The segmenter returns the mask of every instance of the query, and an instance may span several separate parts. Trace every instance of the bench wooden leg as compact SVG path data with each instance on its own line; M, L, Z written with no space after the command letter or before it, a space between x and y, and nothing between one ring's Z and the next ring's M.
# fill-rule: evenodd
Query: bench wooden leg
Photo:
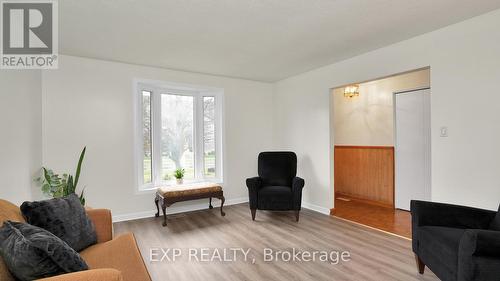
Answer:
M299 210L295 210L296 223L297 222L299 221L299 217L300 211Z
M160 213L159 208L159 198L157 195L155 198L155 203L157 210L157 214L156 212L155 217L159 217Z
M225 212L223 211L223 207L225 200L224 196L221 196L220 201L221 199L221 206L220 208L221 216L225 216Z
M212 202L212 197L209 197L209 209L213 209Z
M253 222L255 220L256 210L257 209L251 209L251 214Z
M162 207L163 217L164 219L162 224L164 227L167 226L167 221L166 210L167 204L166 206L165 202L162 203Z

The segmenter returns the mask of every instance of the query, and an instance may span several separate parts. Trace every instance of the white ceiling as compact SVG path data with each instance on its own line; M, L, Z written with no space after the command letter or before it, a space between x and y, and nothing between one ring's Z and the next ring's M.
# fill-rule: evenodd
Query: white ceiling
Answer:
M60 53L144 65L263 81L275 81L425 33L495 9L500 8L500 0L271 0L71 0L61 0L59 4L59 34Z

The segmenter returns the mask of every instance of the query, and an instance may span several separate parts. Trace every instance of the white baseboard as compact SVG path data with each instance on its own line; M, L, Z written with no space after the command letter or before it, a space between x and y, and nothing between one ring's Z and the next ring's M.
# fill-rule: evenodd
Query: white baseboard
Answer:
M115 215L112 218L113 222L119 222L140 219L154 217L156 213L156 210L152 210L150 211L145 211L125 214ZM197 203L195 204L174 206L167 208L167 215L187 212L200 210L207 209L207 203ZM228 199L225 201L224 206L239 204L248 202L248 197L239 197L241 198ZM212 202L213 207L220 207L220 201L215 198Z
M126 214L116 215L112 217L113 222L119 222L154 217L157 210L151 210L149 211L145 211ZM194 211L207 209L207 203L198 203L196 204L174 206L167 208L167 215ZM302 202L302 207L326 215L330 215L330 210L326 208L306 202ZM248 202L248 197L241 197L239 198L229 199L225 201L225 206L239 204ZM215 199L212 204L215 208L220 206L220 201Z
M321 214L330 215L330 209L326 208L320 206L305 202L302 202L302 207L313 211L321 213Z

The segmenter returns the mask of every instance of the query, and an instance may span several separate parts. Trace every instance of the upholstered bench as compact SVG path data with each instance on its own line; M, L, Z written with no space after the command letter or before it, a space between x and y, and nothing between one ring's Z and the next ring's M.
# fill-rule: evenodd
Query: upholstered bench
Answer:
M163 220L163 226L167 226L166 208L177 202L200 199L209 198L209 209L213 208L212 203L212 197L217 198L221 200L221 206L220 208L221 216L226 216L222 209L225 201L223 194L222 186L212 183L197 183L195 184L177 185L161 187L156 193L155 202L157 210L156 217L159 217L160 213L159 207L159 203L161 200L161 206L164 219Z

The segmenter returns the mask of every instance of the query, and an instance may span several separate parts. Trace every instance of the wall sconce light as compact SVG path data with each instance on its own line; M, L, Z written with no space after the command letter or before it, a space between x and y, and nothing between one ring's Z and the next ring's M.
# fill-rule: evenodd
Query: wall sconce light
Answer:
M359 85L353 85L345 87L344 92L344 97L349 98L358 97L359 95Z

